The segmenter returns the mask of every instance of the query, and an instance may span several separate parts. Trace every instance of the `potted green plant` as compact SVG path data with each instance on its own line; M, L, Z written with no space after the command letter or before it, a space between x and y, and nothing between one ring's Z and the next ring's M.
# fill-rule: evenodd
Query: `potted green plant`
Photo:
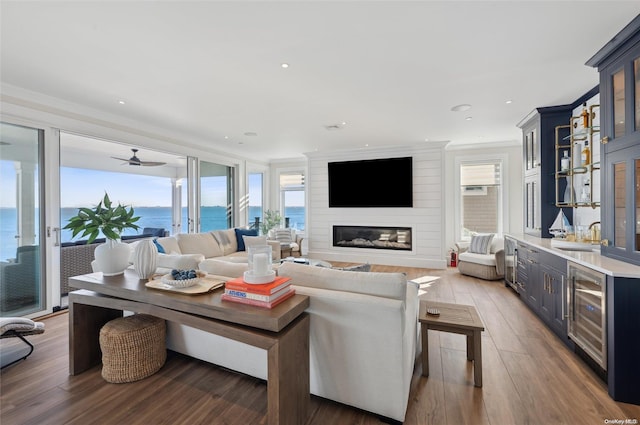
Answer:
M267 235L271 229L276 227L281 224L282 220L282 216L280 214L278 210L273 210L267 209L264 213L264 217L263 221L261 225L261 230L263 235Z
M75 237L82 232L82 237L88 236L88 243L92 243L101 233L106 237L106 242L95 249L96 268L107 276L120 274L129 266L130 246L120 242L120 236L123 230L131 228L136 230L140 228L135 224L141 217L135 215L132 207L127 208L119 203L115 207L106 192L104 197L95 208L79 208L78 214L70 219L64 229L72 230L72 237Z

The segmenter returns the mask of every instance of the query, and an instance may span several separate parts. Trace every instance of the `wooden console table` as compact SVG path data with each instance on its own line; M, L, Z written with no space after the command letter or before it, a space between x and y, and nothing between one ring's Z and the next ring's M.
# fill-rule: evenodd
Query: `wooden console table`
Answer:
M481 333L485 328L474 306L454 304L422 300L419 309L419 322L421 323L422 341L422 354L423 376L429 376L428 333L428 329L467 335L467 359L474 361L474 382L476 387L482 387L482 364L481 341ZM436 316L427 314L427 308L434 308L439 310L440 315Z
M70 287L81 289L69 294L69 369L71 375L76 375L100 363L99 330L107 322L123 315L123 310L144 313L196 328L266 350L268 358L267 385L268 408L267 421L270 425L294 425L306 422L310 403L309 380L309 317L304 311L309 305L309 297L297 294L271 310L237 303L220 301L222 290L198 295L184 295L147 288L132 270L126 270L124 275L105 277L100 272L70 278Z

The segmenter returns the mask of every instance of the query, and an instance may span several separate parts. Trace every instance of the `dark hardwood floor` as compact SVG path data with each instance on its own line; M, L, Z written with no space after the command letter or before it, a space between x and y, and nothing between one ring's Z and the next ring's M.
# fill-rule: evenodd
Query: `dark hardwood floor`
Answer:
M438 424L489 424L493 425L548 424L605 424L617 420L640 420L640 406L614 402L607 394L606 386L578 356L568 350L528 309L515 293L501 282L489 282L463 276L453 269L435 270L382 266L374 266L374 271L403 271L410 279L425 275L441 276L421 296L429 299L475 305L485 325L482 338L483 360L483 388L473 387L473 366L466 360L465 336L429 331L430 355L430 377L422 378L420 362L416 364L405 425ZM108 384L101 378L99 366L77 376L68 376L68 331L67 314L45 318L46 333L30 337L36 348L31 357L5 369L0 374L0 421L1 425L26 424L262 424L266 423L266 382L175 353L169 353L166 364L158 373L144 380L127 384ZM308 425L377 424L382 420L375 415L312 396ZM2 344L12 343L13 338L0 340Z

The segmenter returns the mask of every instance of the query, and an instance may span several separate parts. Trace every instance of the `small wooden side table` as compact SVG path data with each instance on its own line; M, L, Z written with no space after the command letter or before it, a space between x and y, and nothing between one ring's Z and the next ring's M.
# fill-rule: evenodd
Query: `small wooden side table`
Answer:
M419 322L421 323L422 341L422 354L423 376L429 376L428 329L447 332L467 335L467 359L474 361L474 382L476 387L482 387L482 364L481 341L481 332L484 331L484 326L474 306L454 304L421 300L419 310ZM438 316L427 314L427 310L432 308L439 310L440 314Z

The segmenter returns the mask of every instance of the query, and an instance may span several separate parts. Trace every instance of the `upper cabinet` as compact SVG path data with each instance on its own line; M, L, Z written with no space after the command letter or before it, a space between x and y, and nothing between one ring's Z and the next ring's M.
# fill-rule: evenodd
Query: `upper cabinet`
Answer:
M603 255L640 265L640 14L620 32L588 61L587 65L597 67L600 74L601 132L602 202L602 223Z
M546 238L551 237L549 230L561 209L556 206L555 197L555 130L556 126L568 123L571 117L572 106L567 104L562 106L542 107L535 109L517 125L522 129L524 174L523 189L524 199L523 212L524 232L536 236ZM570 209L564 212L571 219L572 214Z

